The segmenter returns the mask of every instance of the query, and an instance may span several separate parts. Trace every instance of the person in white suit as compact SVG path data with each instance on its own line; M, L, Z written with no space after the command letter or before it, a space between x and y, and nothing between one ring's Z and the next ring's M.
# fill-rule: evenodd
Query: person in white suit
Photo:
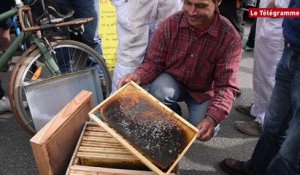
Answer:
M172 14L182 9L182 0L111 0L112 4L116 7L117 17L117 31L118 39L117 56L117 60L114 71L112 82L112 93L117 90L117 85L120 79L124 76L135 71L135 70L143 61L144 57L148 44L152 37L153 32L157 29L159 23L168 17Z
M277 65L282 55L284 47L284 40L282 32L282 26L283 18L258 18L257 21L254 51L254 60L253 79L253 83L254 97L253 102L250 106L246 106L238 105L237 110L245 114L250 115L255 118L253 121L248 122L244 121L240 122L237 122L237 128L242 132L249 135L255 136L259 136L262 131L262 125L264 121L265 113L273 89L275 84L275 73ZM287 8L289 4L290 0L261 0L259 7L262 8Z

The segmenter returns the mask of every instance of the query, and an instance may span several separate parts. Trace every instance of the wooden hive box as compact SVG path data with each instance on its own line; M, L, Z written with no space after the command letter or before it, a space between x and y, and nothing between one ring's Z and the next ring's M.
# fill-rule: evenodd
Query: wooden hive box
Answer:
M157 174L147 168L141 161L109 134L102 128L98 124L91 122L87 122L83 130L74 152L67 171L66 175L132 175L153 175ZM175 175L177 170L177 166L172 174Z
M78 175L144 175L155 175L155 173L150 170L138 159L132 154L115 139L97 124L88 122L89 118L88 113L92 108L92 93L87 91L82 91L67 105L55 116L34 136L30 140L33 152L40 175L61 175L65 174ZM174 175L178 173L172 173Z
M65 174L67 168L73 152L75 148L79 138L81 134L82 129L86 121L89 120L88 113L92 108L92 93L87 91L82 91L69 103L55 116L34 136L30 140L33 152L40 175L61 175Z
M131 82L121 88L116 92L97 106L89 113L90 117L110 134L150 169L160 175L167 175L171 173L196 138L196 134L198 129L189 123L167 107L143 89L133 82Z

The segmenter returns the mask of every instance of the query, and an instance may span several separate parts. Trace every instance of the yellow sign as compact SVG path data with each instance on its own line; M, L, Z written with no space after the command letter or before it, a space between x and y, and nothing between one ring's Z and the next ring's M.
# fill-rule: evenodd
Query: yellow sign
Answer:
M111 3L109 0L100 0L100 19L99 17L100 23L99 30L102 41L103 56L105 59L109 69L112 70L114 69L116 61L116 53L117 43L116 22L116 13L115 8Z

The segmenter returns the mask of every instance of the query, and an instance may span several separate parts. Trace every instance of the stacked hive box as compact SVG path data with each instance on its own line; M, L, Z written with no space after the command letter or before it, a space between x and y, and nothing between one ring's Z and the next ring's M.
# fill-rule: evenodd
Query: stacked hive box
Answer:
M91 93L86 91L82 92L73 100L35 135L31 140L31 144L36 161L40 174L48 174L52 175L69 174L75 175L79 174L94 175L148 175L161 174L159 175L177 174L179 161L183 156L196 138L197 129L183 119L135 84L129 83L92 110ZM113 124L108 111L111 111L111 103L120 100L119 97L124 101L120 104L123 112L122 115L127 123L123 123L119 126L112 127ZM136 128L126 128L128 132L122 132L122 128L123 124L128 124ZM89 117L93 119L96 123L87 122ZM132 131L136 132L134 135L128 134ZM134 139L135 135L140 139ZM159 136L163 133L163 137Z
M108 175L112 174L116 175L120 174L125 175L153 175L157 174L150 170L135 156L131 153L122 145L102 128L96 124L91 122L87 122L84 128L81 136L70 163L68 170L66 174L71 175L85 174L88 175L106 174ZM178 169L176 167L174 171ZM177 174L176 172L171 174Z

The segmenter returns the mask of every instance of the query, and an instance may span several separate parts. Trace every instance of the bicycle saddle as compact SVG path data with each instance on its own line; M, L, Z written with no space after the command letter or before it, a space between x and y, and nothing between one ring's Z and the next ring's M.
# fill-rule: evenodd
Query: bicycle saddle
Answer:
M62 7L59 7L56 1L50 0L31 0L26 2L26 4L30 6L32 10L32 13L36 23L39 24L58 23L67 20L73 16L74 12L74 10Z
M62 8L56 9L56 8L52 6L48 6L47 9L48 7L48 13L49 13L55 17L64 19L64 20L72 17L74 13L74 10L70 9L60 9Z

